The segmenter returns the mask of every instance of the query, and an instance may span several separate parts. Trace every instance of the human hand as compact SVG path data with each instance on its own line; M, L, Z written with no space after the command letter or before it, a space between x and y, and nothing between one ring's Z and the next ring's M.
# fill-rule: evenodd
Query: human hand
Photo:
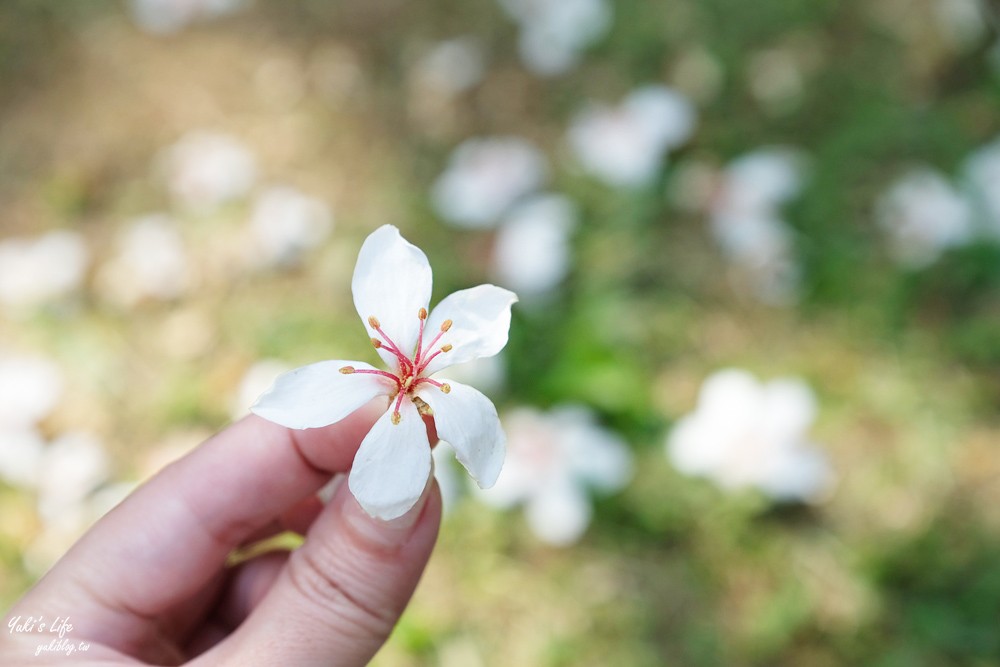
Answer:
M66 664L65 652L36 655L37 646L55 636L16 630L12 619L68 617L73 629L65 637L76 646L72 664L131 665L363 665L382 647L410 598L434 547L441 516L441 495L432 476L417 506L398 519L388 522L370 518L341 483L325 507L315 494L335 473L348 471L359 444L382 410L369 406L330 427L298 431L278 426L253 415L244 418L155 476L95 525L7 615L8 632L0 633L0 665L42 665L49 654L53 664ZM232 550L286 530L307 534L305 544L293 552L271 552L230 568L226 564Z

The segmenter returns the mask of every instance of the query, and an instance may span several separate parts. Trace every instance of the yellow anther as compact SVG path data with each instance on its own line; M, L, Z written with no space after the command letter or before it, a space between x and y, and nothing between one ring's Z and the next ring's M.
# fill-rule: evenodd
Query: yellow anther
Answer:
M375 349L378 349L382 347L382 342L375 338L370 338L371 342Z
M374 329L380 329L380 323L378 319L374 316L369 316L368 321L369 325Z
M440 330L443 332L447 332L451 327L453 323L452 320L448 319L441 324Z
M421 320L426 320L426 319L428 315L426 309L422 307L418 312L418 318Z
M441 352L446 353L452 350L453 346L450 344L446 344L440 348Z
M394 411L391 417L391 421L393 425L397 425L400 423L401 419L401 415L398 411Z
M347 375L352 374L355 372L355 368L351 366L346 366L339 369L339 373Z
M450 393L451 389L450 385L446 383L443 383L440 388L442 392L446 394Z

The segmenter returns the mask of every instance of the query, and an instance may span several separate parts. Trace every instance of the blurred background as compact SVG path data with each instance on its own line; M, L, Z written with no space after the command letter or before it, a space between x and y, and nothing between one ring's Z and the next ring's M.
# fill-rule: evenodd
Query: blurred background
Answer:
M427 253L435 270L435 301L455 290L490 281L518 291L510 344L499 357L442 374L474 384L495 399L510 437L508 464L494 491L473 490L443 445L435 454L449 505L439 547L410 609L375 664L461 667L544 665L1000 665L1000 61L992 3L982 0L436 0L420 3L397 0L3 0L0 10L0 601L8 607L93 522L145 478L234 419L285 369L328 358L376 360L351 304L350 279L359 245L379 224L392 223Z

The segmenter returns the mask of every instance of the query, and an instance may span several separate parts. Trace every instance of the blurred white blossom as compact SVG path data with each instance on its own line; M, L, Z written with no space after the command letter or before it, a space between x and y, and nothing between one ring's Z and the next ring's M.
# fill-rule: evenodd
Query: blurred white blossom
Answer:
M49 415L58 403L62 395L64 384L62 373L55 363L43 357L10 355L0 357L0 433L7 429L20 430L34 426Z
M458 227L483 228L494 226L502 215L518 200L541 186L547 178L548 168L544 156L532 143L518 137L495 137L465 140L453 153L446 170L439 177L433 186L432 199L438 214L446 221Z
M763 214L772 216L780 213L780 207L796 196L801 189L806 165L803 155L795 149L784 147L764 147L745 154L729 163L723 175L723 181L711 205L713 216L738 218Z
M667 152L685 143L693 133L696 122L696 112L688 99L676 91L665 86L651 85L634 90L616 107L600 104L593 104L574 119L569 129L569 143L581 165L594 176L615 187L638 187L649 183L663 166Z
M817 499L830 489L834 479L833 473L825 457L809 440L808 431L815 419L817 408L814 394L803 381L790 378L761 383L750 373L737 369L726 369L713 374L703 383L695 411L679 420L667 439L667 453L674 466L684 474L709 478L723 489L734 490L752 487L778 501L805 501Z
M12 428L0 425L0 480L21 488L32 489L37 485L44 452L45 442L41 434L31 427Z
M64 383L61 371L55 363L42 357L7 355L0 357L0 479L19 487L30 489L36 487L42 467L45 445L44 439L37 429L38 424L50 414L58 403L63 393Z
M204 131L194 131L183 136L177 143L166 149L161 158L168 188L176 203L182 208L187 208L203 214L221 205L245 196L254 184L257 176L257 168L254 154L238 139L224 134Z
M878 201L876 211L877 221L889 236L891 254L900 264L912 268L919 268L934 262L945 250L966 244L972 239L974 232L971 208L966 198L953 187L944 176L929 168L922 168L910 172L898 179Z
M235 12L248 4L247 0L130 0L130 7L133 19L141 30L151 33L163 35L177 32L196 22L211 19Z
M94 437L83 433L69 432L58 437L46 447L43 454L38 482L38 514L46 520L51 520L78 507L97 487L109 479L110 460L101 443Z
M77 233L69 231L52 231L37 237L14 237L0 241L0 303L12 310L35 307L65 295L78 288L83 281L89 260L89 253L83 237Z
M440 95L451 96L464 92L480 82L485 72L485 56L479 42L471 37L461 37L438 42L416 61L413 72L414 84L423 91Z
M117 254L103 266L98 277L98 283L105 294L123 305L131 306L145 299L170 300L180 297L192 287L194 280L194 267L174 220L165 214L151 214L132 220L119 236L117 244Z
M570 238L577 224L577 211L572 201L562 195L547 194L537 196L520 204L505 218L498 231L495 243L493 260L494 270L498 284L513 290L523 298L541 295L553 289L565 278L571 265L572 253Z
M519 52L524 65L534 73L543 76L552 76L564 73L576 65L583 51L606 35L612 24L613 14L611 4L605 0L499 0L501 5L520 26Z
M738 270L740 282L747 281L754 294L765 303L782 304L792 301L797 297L800 275L799 263L794 253L793 231L782 218L781 207L797 195L801 188L805 169L805 158L792 148L768 147L755 150L732 161L722 172L716 191L709 204L709 217L712 232L722 251Z
M256 197L250 217L250 224L258 257L264 265L293 265L299 261L303 252L316 246L327 238L333 225L333 217L328 204L288 186L272 186L261 191Z
M550 544L562 546L574 543L582 536L590 522L592 513L590 490L606 493L617 491L624 487L632 477L632 455L624 441L615 434L599 426L593 414L583 406L560 406L545 413L529 408L522 408L509 412L503 420L508 439L506 461L495 487L477 493L488 504L503 508L524 504L529 526L538 538Z

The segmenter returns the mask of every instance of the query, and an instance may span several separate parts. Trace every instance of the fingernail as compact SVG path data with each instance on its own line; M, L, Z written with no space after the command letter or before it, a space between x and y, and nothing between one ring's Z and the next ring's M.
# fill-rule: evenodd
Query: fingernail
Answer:
M413 506L404 514L388 521L372 517L364 510L350 492L346 484L338 491L346 496L343 501L343 516L352 531L368 542L383 549L394 549L403 544L409 537L424 508L435 478L430 475L421 495Z

